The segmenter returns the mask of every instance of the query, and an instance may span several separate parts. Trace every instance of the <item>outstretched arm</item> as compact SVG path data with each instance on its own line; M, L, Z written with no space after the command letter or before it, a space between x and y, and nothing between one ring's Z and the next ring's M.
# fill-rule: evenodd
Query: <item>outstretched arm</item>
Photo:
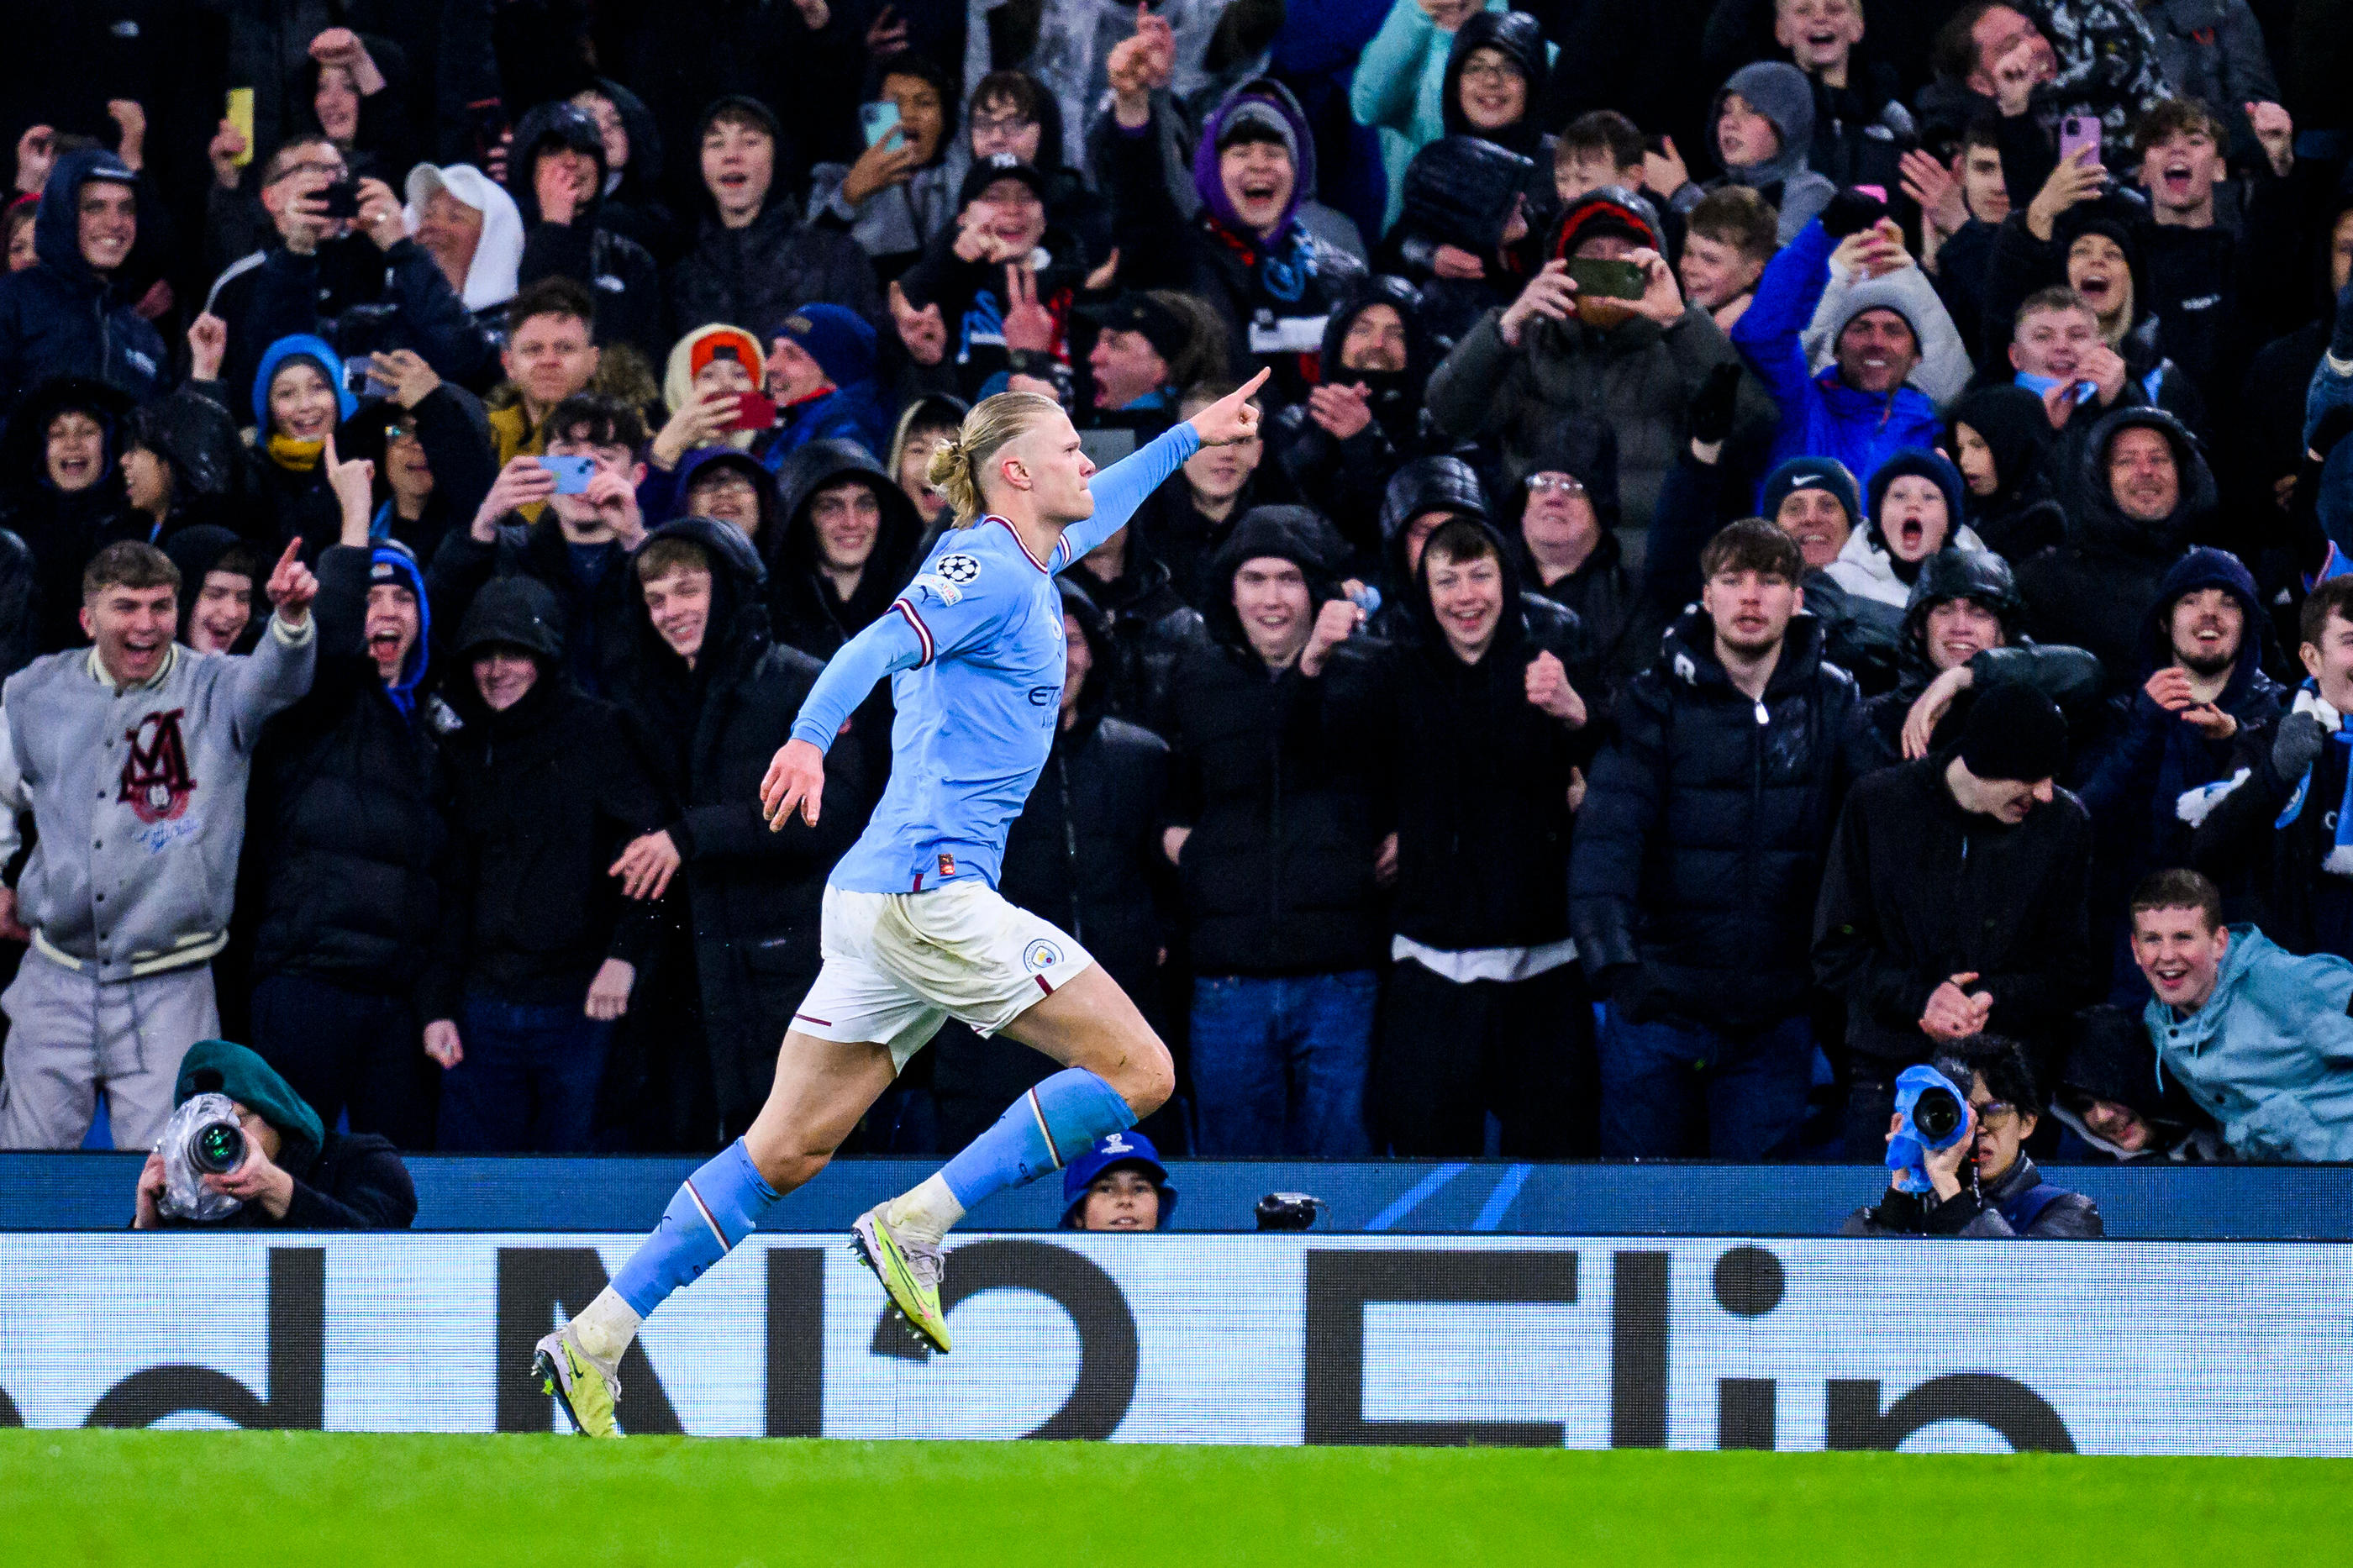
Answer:
M893 672L918 667L933 656L933 642L903 596L835 654L815 682L796 720L790 738L777 752L762 782L760 793L764 817L774 831L797 808L809 826L817 824L823 795L823 754L877 682Z
M1090 484L1096 506L1092 516L1066 529L1053 559L1053 568L1058 574L1097 547L1124 525L1145 499L1202 447L1239 443L1258 437L1260 410L1250 401L1271 374L1263 368L1249 383L1166 432L1142 449L1098 474Z

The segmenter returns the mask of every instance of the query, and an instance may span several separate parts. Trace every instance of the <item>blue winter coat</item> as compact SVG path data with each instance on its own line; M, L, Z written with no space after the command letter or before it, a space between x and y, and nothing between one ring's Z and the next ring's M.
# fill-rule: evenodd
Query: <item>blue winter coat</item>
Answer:
M2198 1012L2177 1021L2167 1005L2152 999L2143 1014L2164 1073L2169 1070L2221 1128L2226 1143L2242 1159L2306 1162L2353 1161L2353 1019L2346 1012L2353 994L2353 962L2332 954L2290 955L2250 924L2233 924L2213 994Z
M162 336L80 255L77 203L92 168L117 163L113 153L91 147L58 158L43 190L34 227L37 266L0 278L0 409L12 408L31 387L54 376L78 375L105 382L144 402L161 395L167 385L169 360Z
M1813 376L1801 339L1830 281L1830 257L1836 245L1817 221L1811 222L1768 263L1757 284L1753 302L1729 333L1732 341L1768 388L1780 410L1780 422L1764 466L1767 471L1789 458L1803 455L1834 457L1861 479L1873 474L1895 452L1906 447L1935 449L1942 429L1934 401L1908 383L1883 395L1860 393L1841 383L1835 366Z
M852 383L799 409L779 426L760 458L773 474L793 452L817 440L847 439L880 461L890 449L892 428L873 380Z

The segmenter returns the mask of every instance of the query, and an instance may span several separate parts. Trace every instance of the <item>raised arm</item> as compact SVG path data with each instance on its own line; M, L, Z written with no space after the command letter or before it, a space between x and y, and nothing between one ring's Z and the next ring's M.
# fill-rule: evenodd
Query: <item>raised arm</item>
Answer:
M1258 437L1260 410L1250 401L1271 374L1263 368L1248 384L1200 411L1189 421L1178 424L1142 449L1096 475L1090 486L1096 505L1092 515L1065 530L1051 564L1059 574L1123 528L1144 500L1200 447L1238 443Z

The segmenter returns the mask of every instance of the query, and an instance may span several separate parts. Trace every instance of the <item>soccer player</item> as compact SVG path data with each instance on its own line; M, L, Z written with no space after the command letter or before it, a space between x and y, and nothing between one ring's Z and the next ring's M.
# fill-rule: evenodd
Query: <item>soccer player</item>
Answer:
M951 1343L938 1296L944 1234L985 1196L1052 1171L1161 1105L1174 1085L1170 1055L1130 999L1069 935L996 891L1005 837L1050 752L1065 673L1063 617L1053 578L1125 524L1139 504L1199 447L1255 438L1261 374L1099 477L1060 405L1042 395L1008 393L984 400L933 458L928 477L954 506L956 520L889 612L844 646L816 681L761 788L769 826L781 830L795 812L814 826L822 805L825 752L878 679L890 675L896 713L891 780L862 836L832 871L822 902L822 971L786 1032L770 1098L746 1134L686 1180L651 1234L589 1308L536 1346L535 1373L584 1434L616 1436L617 1365L646 1314L744 1240L781 1196L814 1178L865 1111L950 1016L987 1036L1002 1031L1063 1064L938 1173L855 1222L852 1245L913 1331L944 1353Z

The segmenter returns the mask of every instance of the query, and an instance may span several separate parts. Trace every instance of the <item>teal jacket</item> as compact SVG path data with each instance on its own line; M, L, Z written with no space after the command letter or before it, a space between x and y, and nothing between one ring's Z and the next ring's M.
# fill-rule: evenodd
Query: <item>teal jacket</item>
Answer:
M1453 39L1453 33L1441 31L1414 0L1396 0L1387 21L1364 48L1351 83L1351 111L1358 123L1377 128L1388 189L1383 231L1394 226L1400 213L1405 172L1415 153L1445 133L1443 106L1446 67ZM1528 113L1536 114L1546 84L1531 82ZM1485 10L1507 11L1507 0L1485 0Z
M2152 999L2144 1015L2163 1073L2169 1070L2218 1123L2230 1148L2242 1158L2311 1162L2353 1161L2353 1020L2346 1010L2353 996L2353 962L2332 954L2294 955L2276 946L2251 924L2233 924L2213 994L2197 1013L2178 1020L2169 1006Z

